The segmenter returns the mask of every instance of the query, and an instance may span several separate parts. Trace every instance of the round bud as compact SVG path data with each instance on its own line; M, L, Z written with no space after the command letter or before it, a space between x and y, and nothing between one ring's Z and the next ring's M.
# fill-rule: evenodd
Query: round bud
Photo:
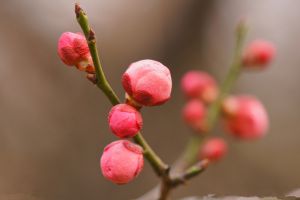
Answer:
M200 101L196 99L192 99L194 100L191 100L184 106L183 111L183 117L186 123L194 129L194 130L199 131L201 132L205 130L205 125L206 109L203 103Z
M89 71L94 67L90 66L93 65L88 45L84 36L80 33L64 32L60 37L58 43L58 54L61 59L66 65L71 66L75 66L79 69L84 71L87 66Z
M224 139L215 137L216 138L211 138L204 142L203 145L200 150L200 159L208 159L211 161L217 161L224 157L227 152L227 145Z
M225 99L222 106L225 129L230 133L238 138L245 139L256 139L264 136L268 128L269 121L267 113L264 107L256 98L249 96L237 96L233 97L229 97Z
M106 146L102 155L100 163L103 176L107 179L114 183L119 184L125 184L133 180L137 176L138 176L142 169L144 164L143 157L143 152L141 147L129 141L123 140L120 140L113 142Z
M123 138L134 137L142 127L143 122L141 114L133 107L129 105L125 104L120 104L113 106L109 113L108 120L109 126L111 130L114 134L120 138Z
M212 76L205 72L193 70L188 72L183 76L183 77L181 81L181 87L183 91L187 98L199 98L205 102L206 103L210 103L216 99L218 94L218 90L216 82Z
M243 56L243 63L245 67L252 68L265 68L273 59L275 55L275 48L272 43L262 40L255 40L247 46Z
M139 104L146 106L153 106L162 104L170 98L172 86L172 82L170 72L168 68L159 62L152 60L143 60L132 63L122 76L122 83L125 90L130 97Z

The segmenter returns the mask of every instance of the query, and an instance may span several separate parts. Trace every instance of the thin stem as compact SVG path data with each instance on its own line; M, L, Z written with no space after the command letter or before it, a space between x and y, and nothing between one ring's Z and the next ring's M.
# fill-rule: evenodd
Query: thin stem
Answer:
M240 73L242 65L241 54L242 56L242 49L245 38L247 31L246 25L245 25L243 21L242 20L237 27L236 32L236 44L235 48L233 61L226 77L226 78L221 86L220 93L218 97L214 103L213 103L209 109L208 113L207 122L208 131L211 132L214 125L219 116L222 102L224 99L228 94L232 88Z
M96 79L96 84L104 93L113 105L119 104L120 102L119 98L118 97L113 90L106 78L101 64L98 52L96 45L96 40L94 31L89 27L88 18L87 16L78 4L75 4L75 8L76 16L78 22L82 29L87 41L91 55L95 68L96 72L96 76L97 80Z
M98 51L96 47L96 40L94 31L90 28L87 15L85 13L79 5L75 3L75 11L77 20L86 38L94 65L95 66L97 82L96 81L97 86L101 89L113 105L119 104L120 100L112 88L107 80L102 67L99 56ZM168 165L163 162L160 158L153 150L139 131L136 136L133 138L135 142L141 146L144 150L144 154L146 158L149 162L155 171L159 176L163 176L168 174L169 169Z
M144 151L144 155L147 159L155 171L159 176L168 176L169 170L169 166L162 161L160 157L156 154L146 141L141 133L140 132L133 138L136 143L143 147Z
M200 161L186 170L185 172L178 176L173 178L171 181L171 187L173 188L179 186L181 184L185 184L186 182L187 181L192 178L203 172L207 168L209 164L209 160L207 159L203 159L205 160Z
M187 144L183 153L173 165L172 167L171 174L175 174L180 173L185 169L193 164L194 164L197 159L197 152L199 152L200 144L202 143L204 135L200 135L200 136L195 134L196 135L191 136Z

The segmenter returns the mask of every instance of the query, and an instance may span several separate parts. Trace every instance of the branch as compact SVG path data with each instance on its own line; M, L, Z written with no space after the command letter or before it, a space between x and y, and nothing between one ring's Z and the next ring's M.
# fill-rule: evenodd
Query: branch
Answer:
M87 41L93 62L95 67L96 73L96 85L100 88L110 101L114 105L119 104L120 102L119 98L113 90L106 78L100 60L97 48L96 47L96 40L94 31L90 28L87 16L83 10L79 5L80 4L75 4L75 11L77 20L84 34ZM133 138L136 143L143 147L144 151L144 155L151 165L155 171L159 176L164 176L168 174L169 169L168 165L163 162L160 158L153 150L139 131L138 134Z
M236 44L235 48L233 61L230 68L226 78L221 86L220 93L218 97L214 103L213 103L209 109L207 119L207 123L208 131L211 132L214 125L219 116L221 104L224 99L228 94L231 90L239 75L242 67L242 49L246 35L247 31L247 28L243 20L238 25L236 31Z
M94 31L89 27L88 18L84 11L82 9L78 4L75 4L75 11L77 20L86 38L89 48L96 72L96 76L97 80L96 79L96 84L104 93L113 105L119 104L120 100L111 87L105 76L100 60L97 48L96 47L96 40Z
M221 103L231 90L240 73L242 66L242 59L241 57L242 53L242 49L247 32L247 28L243 20L238 25L236 31L236 43L233 60L227 75L221 87L220 92L217 98L210 107L208 111L207 118L207 133L211 132L218 118L220 113ZM200 136L191 138L182 155L173 166L171 170L181 171L196 162L198 153L202 139ZM197 175L203 171L206 167L196 167L202 162L200 162L190 168L182 174L177 177L175 183L176 186L181 184L182 180L189 179ZM172 188L168 186L168 184L162 181L161 190L161 199L166 199L169 193ZM148 194L156 194L156 188Z
M207 133L210 133L215 125L220 113L221 103L231 90L240 73L242 66L242 59L241 57L242 53L242 49L246 35L247 31L247 27L243 21L238 24L236 31L236 45L235 47L233 61L228 72L224 81L221 86L220 93L217 98L209 108L207 116L207 121L206 121L208 129L207 128ZM201 143L201 138L196 139L192 139L187 146L185 152L183 159L185 159L188 164L195 162L195 159L198 152L199 146ZM198 146L198 148L195 147Z
M243 20L238 25L236 31L236 43L233 60L229 70L224 81L221 86L220 92L217 98L209 108L207 116L207 133L210 133L215 125L220 113L221 104L224 99L232 89L234 84L239 76L242 66L242 54L243 46L247 31L247 28ZM182 157L183 161L180 161L186 163L185 165L189 165L195 162L202 139L201 136L197 138L192 138L188 144L184 152L184 156Z
M195 134L191 136L183 152L179 158L178 158L172 166L171 173L171 175L180 173L185 169L193 164L194 164L197 159L197 156L199 151L200 145L202 142L205 135L197 135Z

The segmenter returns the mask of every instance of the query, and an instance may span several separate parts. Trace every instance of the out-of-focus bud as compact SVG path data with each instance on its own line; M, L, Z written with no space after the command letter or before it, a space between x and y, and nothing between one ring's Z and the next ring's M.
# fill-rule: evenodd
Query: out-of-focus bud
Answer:
M122 76L122 83L125 90L130 97L139 104L146 106L153 106L162 104L166 102L170 98L172 86L172 81L170 72L168 68L159 62L152 60L143 60L132 63Z
M229 97L224 100L222 107L224 124L227 131L236 137L242 139L255 139L260 138L266 134L268 127L269 121L267 113L263 105L256 98L249 96L242 95L240 96L235 96Z
M134 137L142 127L143 122L141 114L133 107L129 105L125 104L119 104L112 107L112 108L109 114L108 119L109 126L113 133L120 138L123 138Z
M275 55L276 50L272 43L262 40L255 40L247 46L243 55L243 65L248 68L254 68L261 69L266 67L273 59Z
M205 122L206 112L206 108L202 102L196 99L192 99L194 100L190 100L184 107L183 110L183 117L186 123L190 126L195 130L201 132L205 131L206 129Z
M114 142L113 142L106 146L102 155L100 163L101 170L104 177L114 183L119 184L125 184L133 180L140 173L143 168L144 163L143 156L143 152L141 147L129 141L123 140L119 140Z
M208 159L211 161L217 161L223 158L227 152L227 145L224 139L215 137L216 138L211 138L204 142L204 143L200 150L200 159Z
M183 91L187 98L198 98L202 100L206 103L210 103L216 99L218 94L218 88L216 82L212 76L205 72L193 70L188 72L183 76L183 77L181 81L181 87Z
M88 46L85 37L80 33L64 32L60 37L58 43L58 54L61 59L66 65L71 66L76 66L79 70L84 71L88 71L86 72L92 73L95 71L93 65L93 64Z

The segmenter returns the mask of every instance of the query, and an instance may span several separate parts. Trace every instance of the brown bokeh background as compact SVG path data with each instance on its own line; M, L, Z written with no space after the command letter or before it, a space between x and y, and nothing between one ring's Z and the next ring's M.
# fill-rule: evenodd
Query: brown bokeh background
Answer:
M163 106L143 109L144 122L143 135L167 163L172 163L183 149L190 133L188 129L181 120L181 109L184 103L179 85L180 77L189 69L202 69L211 72L218 81L222 81L230 63L234 42L234 28L240 18L247 18L250 29L247 42L260 37L276 43L278 53L276 60L270 69L261 73L249 72L243 73L233 92L250 93L255 95L265 104L270 116L271 125L268 135L263 140L252 142L238 142L221 132L217 133L227 138L231 146L227 158L185 186L178 189L173 195L174 199L190 195L203 195L211 193L221 195L259 195L263 196L280 195L300 186L300 146L299 122L300 118L299 104L300 100L299 84L300 64L299 48L300 46L299 1L293 0L155 0L148 1L133 0L79 0L88 13L92 25L96 31L105 71L112 85L120 96L125 95L119 80L122 74L131 62L147 58L159 60L171 69L173 80L173 90L172 99ZM117 186L103 179L99 168L99 158L105 145L116 139L109 131L106 118L111 105L100 91L86 80L83 74L71 68L64 66L57 56L57 39L63 31L80 31L75 19L73 11L74 1L70 0L59 1L41 0L12 0L1 2L0 11L0 63L0 199L9 199L7 195L16 199L79 200L114 199L121 200L132 199L144 193L159 181L147 163L141 175L129 185Z

